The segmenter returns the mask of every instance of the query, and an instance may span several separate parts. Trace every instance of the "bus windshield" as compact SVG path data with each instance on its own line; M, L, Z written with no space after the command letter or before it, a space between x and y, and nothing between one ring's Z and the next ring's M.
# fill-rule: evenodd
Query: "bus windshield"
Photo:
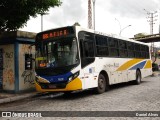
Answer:
M46 41L41 44L37 45L36 52L36 68L48 68L63 67L77 64L79 61L78 50L77 46L77 42L76 38L72 37L68 37L70 38L64 38L56 40L48 41L48 42Z

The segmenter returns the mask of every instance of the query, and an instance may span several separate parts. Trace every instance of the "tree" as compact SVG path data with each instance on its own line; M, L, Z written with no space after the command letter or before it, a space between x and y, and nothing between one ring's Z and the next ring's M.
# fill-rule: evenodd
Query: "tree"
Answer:
M59 0L1 0L0 3L0 32L7 31L13 31L18 29L26 25L27 21L31 18L29 17L37 17L38 14L43 14L48 11L50 7L60 6L62 2Z
M80 26L81 25L77 22L76 22L72 25L76 26Z

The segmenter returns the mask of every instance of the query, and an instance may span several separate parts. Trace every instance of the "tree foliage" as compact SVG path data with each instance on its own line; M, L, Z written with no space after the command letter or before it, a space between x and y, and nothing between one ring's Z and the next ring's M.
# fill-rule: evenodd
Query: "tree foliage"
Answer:
M76 22L72 25L76 26L80 26L81 25L77 22Z
M7 31L16 30L24 26L30 18L31 17L35 17L39 14L43 14L48 11L50 7L60 6L61 5L61 1L59 0L1 0L0 3L0 32Z

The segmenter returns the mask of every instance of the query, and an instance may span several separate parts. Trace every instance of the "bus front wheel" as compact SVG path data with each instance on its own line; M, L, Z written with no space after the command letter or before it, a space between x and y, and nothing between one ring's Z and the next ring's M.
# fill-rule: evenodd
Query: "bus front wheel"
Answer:
M100 74L98 80L98 86L99 87L95 88L95 92L99 94L100 94L106 91L106 79L104 75L102 74Z

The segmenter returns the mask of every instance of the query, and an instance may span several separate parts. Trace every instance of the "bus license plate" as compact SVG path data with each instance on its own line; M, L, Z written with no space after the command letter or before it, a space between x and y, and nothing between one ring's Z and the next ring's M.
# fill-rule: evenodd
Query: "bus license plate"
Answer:
M54 89L52 88L56 88L56 85L49 85L48 87Z

